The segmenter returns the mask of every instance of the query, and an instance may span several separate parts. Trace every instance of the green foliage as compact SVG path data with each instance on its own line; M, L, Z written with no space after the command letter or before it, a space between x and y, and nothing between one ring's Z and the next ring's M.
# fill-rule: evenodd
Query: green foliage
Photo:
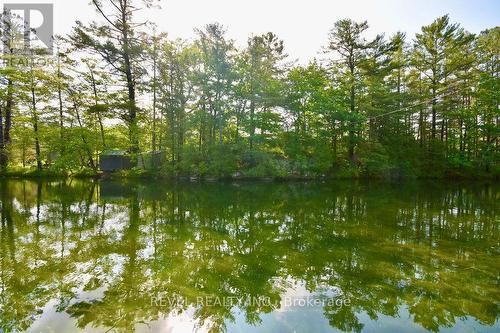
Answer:
M208 157L206 163L206 171L205 175L220 177L228 177L238 170L238 164L239 150L235 147L231 145L218 145L213 147L208 150Z
M100 154L109 149L123 150L135 157L151 151L160 152L164 157L152 171L132 170L121 174L135 177L152 174L164 176L230 177L236 174L251 177L371 177L398 178L496 175L500 161L499 62L499 27L490 29L474 36L444 16L423 27L412 42L400 31L386 39L382 34L368 40L368 23L346 19L336 22L329 35L328 49L332 54L330 63L311 62L306 65L293 65L288 61L283 40L271 32L250 37L246 46L240 50L228 36L224 26L214 22L198 30L195 41L170 40L165 33L142 31L129 14L122 23L120 11L141 10L141 1L127 2L127 8L115 7L106 2L93 2L104 21L85 25L79 21L68 38L59 40L54 62L40 62L36 49L26 56L7 54L0 66L0 168L21 166L63 174L76 174L90 169L97 173Z
M279 158L274 154L258 151L247 151L243 156L242 163L243 171L243 175L249 177L283 177L287 176L289 171L289 167L285 160Z
M359 152L361 164L365 175L371 177L386 177L390 176L391 167L390 158L384 146L377 142L362 145Z

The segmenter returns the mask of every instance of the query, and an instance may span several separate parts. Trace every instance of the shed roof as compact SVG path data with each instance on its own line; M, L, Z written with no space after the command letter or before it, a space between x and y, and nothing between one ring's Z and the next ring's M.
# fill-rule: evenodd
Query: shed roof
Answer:
M127 151L123 150L113 150L109 149L111 150L106 150L101 153L101 156L122 156L127 155Z

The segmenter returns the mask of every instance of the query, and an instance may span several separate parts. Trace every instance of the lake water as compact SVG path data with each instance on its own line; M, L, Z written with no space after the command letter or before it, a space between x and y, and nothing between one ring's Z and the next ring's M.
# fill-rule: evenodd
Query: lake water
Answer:
M387 184L374 182L196 184L192 183L65 181L1 181L0 278L0 332L246 332L469 332L500 332L500 184L489 182L463 183L417 182Z

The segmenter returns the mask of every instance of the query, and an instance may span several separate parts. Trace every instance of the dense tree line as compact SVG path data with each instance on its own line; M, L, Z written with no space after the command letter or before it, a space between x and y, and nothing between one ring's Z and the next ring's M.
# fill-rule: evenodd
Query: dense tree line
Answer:
M388 176L423 176L499 174L499 79L500 30L497 26L474 36L444 15L425 27L412 39L400 32L392 36L378 35L372 39L367 38L368 24L347 19L336 22L330 32L326 54L306 65L298 65L287 56L284 42L273 33L251 36L245 48L237 48L222 25L215 23L198 30L193 41L173 40L150 25L135 21L137 10L155 5L155 1L96 1L92 2L101 20L87 24L78 21L70 35L57 39L55 57L39 56L35 50L21 56L12 49L16 28L3 19L2 38L5 50L0 68L0 165L4 168L21 166L64 171L98 170L98 154L110 149L126 149L135 160L141 152L162 151L164 160L161 171L169 175L227 176L237 172L247 176Z

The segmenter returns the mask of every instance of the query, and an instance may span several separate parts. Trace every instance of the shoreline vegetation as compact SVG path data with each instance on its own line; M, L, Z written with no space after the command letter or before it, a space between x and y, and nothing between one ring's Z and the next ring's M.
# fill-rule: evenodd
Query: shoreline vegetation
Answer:
M0 31L6 52L0 55L0 174L9 177L69 177L158 178L205 180L230 179L279 179L283 180L373 178L379 179L456 178L500 178L500 26L473 34L445 15L426 25L413 37L400 31L390 36L382 33L370 38L369 23L343 19L332 23L322 61L314 58L307 64L299 64L286 54L286 43L272 32L249 36L247 45L240 47L228 37L226 26L214 22L196 30L194 40L173 40L165 33L137 23L135 14L157 0L131 0L118 7L111 1L92 1L98 19L94 22L76 22L70 34L56 37L54 54L42 55L38 49L16 49L15 39L22 37L22 27L0 12Z
M270 174L266 175L246 175L241 172L237 172L231 175L224 175L220 176L210 175L176 175L168 174L159 170L154 171L135 168L130 170L125 170L114 172L95 172L92 170L82 170L75 172L64 172L47 169L40 171L33 169L17 169L5 170L0 172L0 179L89 179L112 180L135 180L133 179L178 181L187 182L203 182L250 181L273 182L316 181L343 180L371 180L394 181L419 180L462 180L466 181L471 180L489 180L500 181L500 174L486 173L471 173L449 172L439 175L406 176L386 174L384 175L368 175L355 171L326 175L327 174L317 175L274 175Z

